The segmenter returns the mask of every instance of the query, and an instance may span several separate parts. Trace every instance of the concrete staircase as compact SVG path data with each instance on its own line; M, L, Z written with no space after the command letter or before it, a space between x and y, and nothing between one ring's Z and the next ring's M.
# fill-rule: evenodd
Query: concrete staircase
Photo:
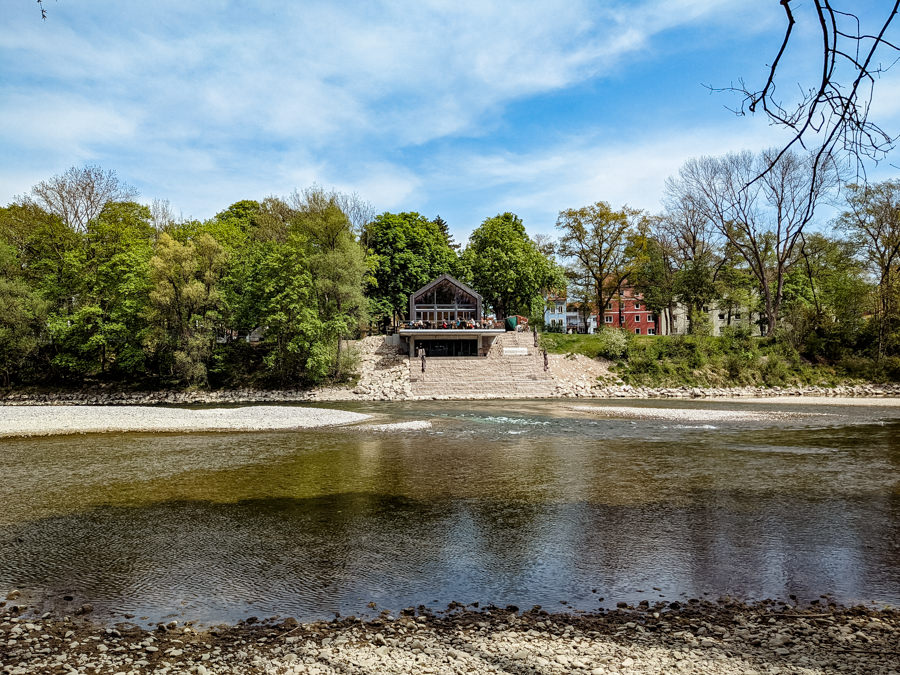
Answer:
M428 357L425 372L421 372L421 361L417 359L410 360L411 395L419 397L498 397L519 398L552 396L556 387L552 378L543 368L543 358L539 350L534 347L533 334L509 332L495 338L487 357Z

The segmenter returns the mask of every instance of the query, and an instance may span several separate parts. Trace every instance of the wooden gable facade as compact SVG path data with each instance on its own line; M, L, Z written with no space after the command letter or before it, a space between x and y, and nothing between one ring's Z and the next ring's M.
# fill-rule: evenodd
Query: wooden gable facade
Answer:
M431 324L437 324L445 321L452 322L473 320L479 322L482 317L482 296L466 285L446 273L409 296L409 322L427 322Z

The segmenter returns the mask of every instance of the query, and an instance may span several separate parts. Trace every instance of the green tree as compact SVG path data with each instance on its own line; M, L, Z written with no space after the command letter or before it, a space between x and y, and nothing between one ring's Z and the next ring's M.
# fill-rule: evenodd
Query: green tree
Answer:
M312 382L317 382L329 374L331 362L317 357L322 351L328 353L328 345L320 344L325 332L316 306L312 275L308 269L305 239L294 233L287 242L270 247L260 266L264 287L264 300L260 310L266 327L265 342L271 350L265 357L264 362L270 375L281 385L294 383L304 378Z
M541 315L544 303L543 295L551 289L564 287L565 279L559 267L539 250L536 244L527 234L521 219L514 214L507 212L485 220L471 235L467 246L461 256L462 275L483 297L486 303L501 317L518 313L530 316Z
M8 386L16 376L20 376L27 362L35 357L43 336L47 310L47 305L23 278L21 263L17 256L14 247L0 241L0 377L3 385Z
M326 372L338 380L342 375L342 360L341 343L343 338L357 330L366 316L367 304L363 291L369 277L364 252L351 219L342 206L348 200L313 186L296 196L293 206L296 213L291 220L291 232L302 237L307 243L307 264L313 280L313 289L317 308L322 321L321 339L317 343L315 353L308 362L309 366L318 372Z
M806 238L799 252L800 260L792 269L785 282L785 321L790 328L786 335L795 348L812 358L836 361L853 350L863 323L863 317L868 304L865 300L871 296L869 284L866 283L864 266L856 256L855 246L852 242L831 238L815 232Z
M215 327L221 315L222 301L218 280L227 256L223 248L209 233L202 233L196 239L182 243L162 232L149 265L151 334L148 342L157 359L161 373L174 376L193 386L207 383L207 365L215 344Z
M900 326L900 181L894 180L871 185L848 185L847 209L840 217L837 224L857 245L865 261L877 280L876 320L878 324L878 345L877 354L879 358L885 354L889 336Z
M437 226L443 235L446 243L449 247L455 251L457 251L461 248L460 244L455 241L453 236L450 231L447 222L439 215L437 215L432 222Z
M371 266L373 270L374 283L368 290L368 296L389 309L394 317L403 316L407 313L409 295L441 274L453 272L456 261L456 255L438 224L415 212L406 212L398 214L383 213L366 225L365 236Z
M641 260L638 255L641 247L635 245L635 240L642 232L646 223L642 211L623 206L620 211L614 211L608 203L600 201L592 205L576 209L568 209L560 212L556 225L561 232L557 249L559 256L571 262L568 271L570 276L591 284L598 309L598 321L603 324L607 304L618 295L624 281L635 272Z
M68 301L57 304L49 320L49 326L55 352L51 363L63 374L77 376L106 372L111 366L122 375L135 375L144 370L144 355L142 343L146 328L146 310L149 288L147 274L155 232L150 222L150 210L145 206L132 202L108 202L98 216L89 222L83 235L79 235L76 244L66 257L69 266L78 277L77 287Z
M0 240L13 247L21 268L21 277L34 286L51 308L71 306L82 291L84 276L83 237L65 224L60 218L29 202L12 204L0 210Z
M642 296L644 304L659 317L667 317L666 322L658 321L657 325L673 326L673 311L678 299L676 284L677 272L670 247L658 238L650 236L646 243L645 254L631 275L630 282Z

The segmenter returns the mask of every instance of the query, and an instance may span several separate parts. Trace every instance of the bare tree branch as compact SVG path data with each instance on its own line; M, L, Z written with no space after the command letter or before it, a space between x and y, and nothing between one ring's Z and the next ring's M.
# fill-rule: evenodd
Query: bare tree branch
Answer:
M89 223L98 216L107 204L114 201L126 201L134 199L138 194L135 189L119 181L114 169L105 171L98 166L87 165L81 168L72 167L65 172L35 185L32 189L32 196L28 201L59 217L66 225L76 231L82 232L86 231Z
M900 0L892 0L879 18L878 31L863 31L859 15L835 7L836 0L812 0L811 5L797 0L780 0L786 23L784 34L763 86L759 89L750 88L741 80L738 86L719 89L740 94L743 100L740 108L734 111L738 116L763 112L772 124L790 130L791 137L772 158L772 162L753 180L758 180L769 171L796 145L806 149L817 148L814 165L818 171L822 162L829 162L841 154L854 164L857 177L865 177L865 162L882 160L894 147L899 135L889 133L869 118L876 83L880 76L894 64L900 54L897 42L887 39L886 35L900 9ZM797 23L802 20L813 23L821 36L820 66L816 84L810 87L801 86L799 99L785 103L777 94L778 69L784 68ZM876 59L886 52L893 53L892 62L885 66Z

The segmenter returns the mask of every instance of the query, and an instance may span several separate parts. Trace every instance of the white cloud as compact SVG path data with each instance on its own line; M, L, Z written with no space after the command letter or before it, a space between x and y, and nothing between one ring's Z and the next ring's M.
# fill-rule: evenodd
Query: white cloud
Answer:
M442 179L437 170L414 176L396 157L399 151L440 139L484 137L510 102L549 93L619 70L628 59L646 53L659 33L695 21L721 21L732 12L750 12L737 0L715 3L686 0L599 3L592 0L493 2L482 0L415 0L374 3L186 3L179 0L133 3L99 0L85 5L58 4L45 24L23 11L0 28L0 150L15 148L31 167L43 166L43 177L84 161L100 161L153 195L164 197L201 217L236 199L283 192L315 181L353 188L382 208L417 208L406 201L435 192L429 181ZM574 199L619 180L617 170L606 178L599 160L616 160L605 148L583 149L573 142L550 151L474 158L475 173L459 165L459 177L472 176L475 187L498 186L498 203L509 197L534 208L553 189L541 187L547 179ZM0 200L28 190L33 179L23 174L0 187ZM655 164L634 163L639 175Z
M11 145L19 145L26 140L31 150L40 149L80 156L90 153L91 145L128 142L133 139L138 125L139 114L135 111L115 110L77 96L69 96L58 93L29 92L9 95L0 109L0 142Z
M570 140L542 150L523 154L499 153L484 155L465 155L441 158L445 169L438 175L428 177L424 182L442 185L447 191L466 190L465 186L478 186L488 194L480 208L483 216L510 210L522 216L530 232L552 233L558 212L566 208L575 208L599 201L607 201L617 208L625 204L653 212L660 209L666 178L676 174L681 165L691 157L722 154L743 149L758 151L777 142L778 136L761 120L740 119L710 127L706 126L678 131L660 129L642 138L634 138L613 142Z

